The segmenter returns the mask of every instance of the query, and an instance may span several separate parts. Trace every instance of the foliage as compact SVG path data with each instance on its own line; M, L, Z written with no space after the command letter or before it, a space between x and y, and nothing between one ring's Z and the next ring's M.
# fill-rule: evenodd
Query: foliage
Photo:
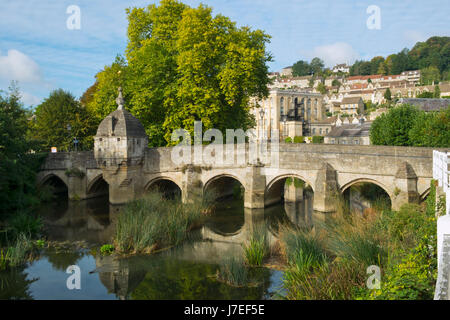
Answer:
M285 139L285 143L292 143L292 138L290 137L286 137Z
M305 141L304 142L304 137L302 136L295 136L293 142L296 143L304 143Z
M433 98L434 96L435 95L431 92L423 91L425 92L423 92L418 95L417 94L417 98Z
M409 138L409 132L413 125L419 113L420 113L418 109L409 105L402 105L391 109L387 112L376 118L373 122L370 129L370 139L372 144L377 145L386 145L409 146L412 144Z
M390 89L391 88L387 88L384 94L384 98L388 101L391 101L392 99L392 95Z
M248 270L242 261L232 256L232 257L225 258L221 264L217 274L218 279L227 283L233 286L239 286L239 287L247 285L249 280Z
M151 252L157 249L179 244L187 238L189 231L197 225L202 216L203 204L199 202L188 204L184 204L179 201L166 199L162 194L157 193L153 193L144 198L128 203L123 210L118 219L115 238L115 247L117 251L127 253Z
M104 255L108 255L114 252L115 249L113 245L109 244L104 244L106 245L103 245L100 249L101 254Z
M267 62L273 60L266 50L266 44L271 38L260 30L252 30L247 27L238 27L228 18L221 15L213 16L212 9L204 5L193 8L174 0L162 0L159 5L150 5L146 8L136 8L128 9L128 46L126 52L126 59L120 58L97 75L97 88L88 106L100 119L115 109L114 100L117 95L117 85L122 85L128 110L142 122L148 135L151 147L175 144L171 139L172 133L175 129L183 128L193 133L194 121L201 119L204 131L215 127L223 132L228 128L241 128L245 130L254 126L254 118L249 112L249 97L265 98L268 94L267 84L269 83Z
M73 141L76 137L79 140L78 149L91 149L93 145L93 136L97 128L98 123L92 120L91 116L87 109L77 101L73 95L61 89L50 92L49 97L44 100L36 109L34 114L36 119L31 124L33 138L38 141L40 145L39 149L47 152L54 146L61 150L69 150L73 148ZM70 131L67 129L70 125Z
M269 245L265 229L263 228L258 228L253 231L247 243L243 244L244 254L247 264L253 266L261 266L265 257L269 254Z
M420 81L422 85L431 85L436 82L439 82L440 78L441 78L439 70L436 66L430 66L421 70L421 77Z
M324 141L324 137L322 136L313 136L312 138L312 142L315 143L323 143Z
M322 74L324 71L324 63L320 58L316 57L312 59L310 63L306 61L300 60L295 63L292 67L292 72L294 77L301 76L307 76L313 74L317 76Z
M440 147L444 148L450 146L450 106L445 109L438 112L419 112L411 128L408 133L410 144L414 146L427 147Z
M30 154L29 152L34 146L33 142L28 139L28 117L31 115L25 110L20 102L20 94L17 88L13 85L7 95L2 95L0 90L0 200L0 219L4 219L8 215L12 215L21 210L28 210L34 206L39 202L39 195L35 183L35 175L39 168L45 156L41 154Z
M447 80L450 73L450 37L432 37L424 42L417 42L411 50L405 49L396 54L392 54L385 58L381 57L375 57L370 61L357 61L350 67L350 75L390 74L399 74L404 71L421 69L421 84L430 84L434 81Z
M24 234L30 237L34 237L40 233L43 226L43 223L41 217L32 215L32 214L22 211L20 211L12 216L8 221L8 225L12 230L12 237L15 238L19 235Z

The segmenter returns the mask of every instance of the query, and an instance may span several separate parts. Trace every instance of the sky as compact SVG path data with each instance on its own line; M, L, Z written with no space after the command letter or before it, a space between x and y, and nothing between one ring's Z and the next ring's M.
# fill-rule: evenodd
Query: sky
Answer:
M329 68L338 63L351 63L358 59L368 59L380 55L385 57L406 47L411 49L417 41L424 41L431 36L450 36L450 0L314 0L202 0L183 0L186 4L195 7L202 3L213 8L213 13L228 16L240 26L249 26L253 29L262 29L272 37L267 49L275 59L269 65L271 71L277 71L300 60L309 60L318 55ZM124 54L127 43L127 19L125 9L131 7L143 7L160 1L148 0L0 0L0 90L6 90L13 79L18 82L25 106L36 106L46 98L52 90L60 88L69 91L77 97L81 96L85 90L95 82L95 75L114 60L117 54ZM80 9L80 28L68 28L67 21L72 22L73 11L67 9L74 5ZM373 5L379 9L379 15L371 9Z

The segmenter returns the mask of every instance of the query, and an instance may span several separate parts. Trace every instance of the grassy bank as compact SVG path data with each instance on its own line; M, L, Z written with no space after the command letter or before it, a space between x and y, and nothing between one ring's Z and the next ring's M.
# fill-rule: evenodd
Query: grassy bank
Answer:
M142 199L133 201L127 204L124 208L118 219L114 243L117 250L122 253L149 253L159 249L177 245L184 241L188 237L188 232L199 225L203 216L204 206L203 202L196 202L188 204L184 204L179 201L164 198L161 193L151 193Z
M434 194L433 189L427 201L423 205L413 204L405 204L398 212L379 206L365 215L350 213L342 200L338 202L338 211L310 230L292 229L283 230L281 239L287 266L284 277L284 287L287 293L286 298L291 299L433 299L437 268L436 245L436 222ZM379 288L369 289L366 283L370 275L367 271L369 266L378 266L381 271L381 282Z

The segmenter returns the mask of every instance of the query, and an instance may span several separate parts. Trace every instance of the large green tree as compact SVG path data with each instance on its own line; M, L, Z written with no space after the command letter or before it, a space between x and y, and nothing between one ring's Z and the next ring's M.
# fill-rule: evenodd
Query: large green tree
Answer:
M38 202L37 192L35 186L35 175L40 163L35 155L28 153L34 147L28 139L28 125L30 114L28 110L24 109L20 101L20 95L17 88L13 87L6 93L0 91L0 197L0 220L4 219L6 215L11 215L20 210L27 210L32 206Z
M311 68L308 62L303 60L299 60L293 65L292 70L293 76L297 77L298 76L306 76L311 74Z
M114 100L117 95L117 85L122 85L128 110L141 120L149 136L150 146L160 146L175 143L171 141L172 130L184 128L192 132L196 120L203 121L203 131L214 127L223 131L228 128L241 128L246 129L254 125L254 120L249 111L249 101L251 97L263 98L268 95L267 83L269 83L267 62L271 61L271 57L265 49L270 37L260 30L252 30L247 27L238 27L228 18L221 15L213 16L211 8L201 5L196 8L192 8L178 1L172 0L162 0L159 5L151 5L146 8L133 8L127 10L129 24L128 29L128 44L126 52L126 61L120 58L97 75L98 87L87 107L101 118L116 108Z
M409 138L411 142L411 145L425 147L437 147L446 148L450 147L450 106L445 109L438 112L422 112L417 116L409 133Z
M371 125L370 134L371 144L378 145L410 146L412 144L409 138L409 132L415 122L416 117L420 114L420 111L415 107L408 105L400 105L402 106L395 107L391 109L386 113L375 119Z
M73 141L76 137L79 140L78 149L90 149L92 146L92 137L95 133L97 123L91 118L89 113L86 108L79 103L72 94L61 89L50 92L49 97L44 100L35 110L35 117L32 124L32 132L33 138L40 142L41 150L48 151L54 146L61 150L70 150L73 146Z

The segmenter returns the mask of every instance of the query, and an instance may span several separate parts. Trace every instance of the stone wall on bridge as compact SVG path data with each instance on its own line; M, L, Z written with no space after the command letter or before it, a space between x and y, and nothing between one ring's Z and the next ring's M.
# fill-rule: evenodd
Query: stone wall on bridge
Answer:
M246 208L262 208L281 199L281 187L287 177L298 177L314 190L314 209L323 212L334 211L334 197L356 183L361 182L371 182L383 188L390 197L394 209L398 209L403 203L418 201L427 195L432 175L432 149L428 148L308 144L281 144L277 147L269 147L272 156L268 162L256 164L249 160L249 146L235 145L235 158L245 157L245 162L226 164L220 164L220 161L206 164L197 161L192 164L176 164L172 159L173 148L147 148L144 153L142 163L135 164L120 163L113 166L101 166L97 163L93 152L57 153L49 155L38 176L38 184L45 184L48 179L57 177L67 185L69 199L83 199L95 196L95 185L104 180L109 184L109 198L111 203L116 204L123 203L143 196L150 186L160 180L168 180L173 182L180 188L183 201L189 201L197 197L201 197L208 193L211 186L228 181L232 178L238 181L245 189L244 204ZM193 152L205 152L206 146L193 147ZM230 156L232 148L227 151L223 145L225 155Z

